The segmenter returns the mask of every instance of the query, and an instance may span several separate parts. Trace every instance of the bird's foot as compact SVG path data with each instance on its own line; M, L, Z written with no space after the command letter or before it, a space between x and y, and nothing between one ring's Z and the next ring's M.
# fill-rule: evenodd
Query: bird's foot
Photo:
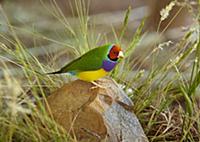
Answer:
M102 86L102 85L97 83L94 81L90 82L94 85L96 86L91 87L92 90L97 88L106 89L107 89L107 86Z

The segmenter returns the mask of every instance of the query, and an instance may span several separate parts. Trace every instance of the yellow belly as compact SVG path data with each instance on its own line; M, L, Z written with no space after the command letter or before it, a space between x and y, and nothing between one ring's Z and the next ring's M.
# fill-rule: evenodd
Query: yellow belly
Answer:
M77 74L77 77L82 80L92 82L90 81L98 80L98 79L103 77L107 75L107 72L103 69L98 69L100 70L91 71L87 71L81 72Z

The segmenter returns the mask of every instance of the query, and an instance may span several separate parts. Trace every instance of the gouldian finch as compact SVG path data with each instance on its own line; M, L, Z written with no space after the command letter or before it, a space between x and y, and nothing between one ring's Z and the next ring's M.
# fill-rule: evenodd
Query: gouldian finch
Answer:
M110 44L102 46L93 49L89 51L83 55L76 59L70 62L59 70L55 72L48 73L48 74L52 74L69 73L73 75L75 75L80 79L85 81L92 82L107 75L116 65L118 63L119 59L124 57L123 53L120 47L121 46L119 46L115 44Z

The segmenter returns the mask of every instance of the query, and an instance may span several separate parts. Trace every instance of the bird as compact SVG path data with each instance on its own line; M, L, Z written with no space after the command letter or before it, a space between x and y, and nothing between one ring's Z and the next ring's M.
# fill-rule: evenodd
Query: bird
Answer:
M72 75L74 75L81 80L89 82L92 82L97 80L105 76L111 71L113 70L119 61L119 59L123 58L124 56L123 52L120 46L116 44L106 44L92 49L81 56L73 60L64 66L59 70L54 72L46 73L49 74L57 74L68 73Z

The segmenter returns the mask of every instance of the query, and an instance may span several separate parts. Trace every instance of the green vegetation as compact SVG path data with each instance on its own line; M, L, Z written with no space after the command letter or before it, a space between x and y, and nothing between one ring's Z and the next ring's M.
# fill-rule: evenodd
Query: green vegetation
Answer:
M76 141L71 139L61 126L55 123L51 116L48 115L44 107L44 104L48 105L46 101L46 96L65 82L72 78L64 76L46 76L37 72L45 73L54 70L57 59L62 55L68 55L74 58L99 45L109 42L120 44L126 54L126 58L120 62L120 65L110 74L118 83L123 85L125 90L134 103L134 111L143 126L144 130L150 141L199 141L200 129L200 123L199 98L200 90L199 86L200 80L200 30L199 21L200 17L199 12L194 12L193 8L188 2L179 3L175 1L174 4L182 8L188 8L191 12L196 25L191 25L183 37L173 42L170 41L155 43L150 48L149 52L140 53L143 58L142 62L135 58L134 52L143 42L149 31L144 32L144 28L146 21L146 17L142 20L135 33L127 40L126 34L129 21L131 7L129 7L124 16L124 21L118 30L113 26L110 33L106 34L100 32L96 30L97 26L89 20L88 11L89 4L85 4L83 0L75 0L75 9L71 7L73 17L77 17L76 19L65 17L61 10L55 1L51 2L50 8L41 0L40 3L48 13L52 15L55 21L59 21L61 27L63 25L64 31L59 35L55 32L55 36L61 36L57 40L52 36L48 36L48 32L44 33L38 32L34 26L30 29L25 28L18 26L14 26L4 9L0 7L3 18L5 22L1 23L0 27L7 27L9 32L0 32L0 52L2 75L0 82L0 139L5 142L18 141ZM28 50L28 48L21 37L23 34L31 36L33 45L37 46L42 44L41 39L53 46L64 47L59 54L45 52L44 59L40 59ZM161 31L159 26L157 30L160 37L164 33L168 26ZM147 62L150 67L143 69ZM168 7L164 12L170 12L170 8ZM10 70L14 66L19 70ZM165 20L165 17L160 20L160 24ZM74 19L77 25L72 24ZM200 7L200 0L197 6ZM44 52L42 48L40 52Z

